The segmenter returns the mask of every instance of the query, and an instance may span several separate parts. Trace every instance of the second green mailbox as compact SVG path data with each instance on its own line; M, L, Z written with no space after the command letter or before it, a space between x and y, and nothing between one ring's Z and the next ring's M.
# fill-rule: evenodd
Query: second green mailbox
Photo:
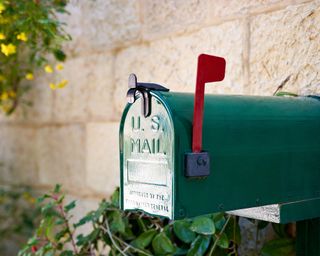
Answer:
M201 108L201 94L198 103L194 103L195 94L170 92L165 88L156 84L138 83L135 76L131 75L129 80L128 103L123 113L120 129L121 203L122 209L138 209L154 215L177 219L215 212L226 211L239 215L276 222L296 221L320 216L320 100L316 97L272 97L248 96L205 95L203 113L195 108ZM201 67L198 63L198 78L197 83L206 83L207 74L199 74ZM196 122L201 122L200 129L195 130ZM224 79L211 77L209 82ZM197 138L201 148L196 149ZM198 118L195 122L195 114Z

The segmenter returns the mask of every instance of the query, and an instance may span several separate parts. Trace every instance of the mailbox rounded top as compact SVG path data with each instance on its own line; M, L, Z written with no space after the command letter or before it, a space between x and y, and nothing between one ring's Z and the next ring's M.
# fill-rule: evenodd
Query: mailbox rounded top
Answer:
M130 97L134 99L133 103L127 105L122 118L120 130L120 143L121 175L121 184L123 193L122 197L122 205L123 209L137 209L142 210L150 214L165 216L171 218L174 216L173 207L173 202L174 194L173 190L174 170L174 151L175 147L174 138L174 131L172 115L166 103L161 96L152 91L145 95L140 90L137 94Z

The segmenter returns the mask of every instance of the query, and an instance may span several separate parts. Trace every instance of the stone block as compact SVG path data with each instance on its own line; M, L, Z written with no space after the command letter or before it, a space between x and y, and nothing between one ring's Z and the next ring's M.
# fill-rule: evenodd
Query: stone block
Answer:
M36 184L38 181L38 169L36 163L36 154L34 146L34 142L36 138L36 131L34 128L8 124L6 125L2 124L0 127L0 178L1 182L7 184Z
M289 77L288 81L282 90L304 95L320 93L320 63L319 59L320 45L320 1L313 1L315 2L299 5L291 6L283 10L257 16L251 19L251 33L250 70L250 91L252 94L267 95L272 95L279 85Z
M197 67L197 59L199 54L205 53L223 57L227 60L226 76L223 82L208 84L206 88L207 93L243 94L245 85L243 55L244 55L245 27L245 23L241 21L235 22L228 22L221 25L204 28L197 32L183 36L155 41L149 44L129 47L118 53L115 64L115 82L116 86L114 100L118 113L121 113L126 102L127 81L129 73L136 73L139 81L160 83L173 91L190 92L194 92Z
M60 126L56 125L46 126L39 129L35 146L37 153L37 164L39 171L39 179L41 185L54 185L58 183L63 185L69 189L76 188L83 188L85 184L86 153L85 146L85 126L80 124L75 124L73 125L66 125Z
M139 0L103 0L89 1L71 0L67 8L71 15L61 15L59 18L67 24L66 31L72 36L73 40L66 44L66 49L71 51L73 55L86 54L94 52L103 52L107 49L113 49L139 40L141 36L141 25L139 11Z
M91 123L87 124L87 149L86 153L87 159L86 182L87 186L97 192L103 193L108 198L119 184L119 176L120 172L119 165L119 122L113 122L111 123Z
M252 256L257 255L257 254L261 249L265 243L273 239L276 239L277 237L270 223L266 228L257 231L258 228L256 224L245 218L240 217L239 222L239 223L241 230L241 240L242 242L239 247L238 250L239 255L243 255Z
M200 27L205 23L208 16L208 6L210 1L206 0L180 0L176 1L168 0L161 1L145 0L141 0L141 6L143 22L143 39L147 40L151 40L169 35L191 31Z
M81 121L97 118L109 119L113 114L112 94L113 90L112 67L113 59L112 55L96 54L98 55L90 55L68 60L65 64L64 70L56 73L52 78L54 82L58 82L63 79L67 79L69 82L65 88L56 90L54 91L53 110L53 119L58 122Z
M257 1L247 0L199 0L176 1L170 0L161 1L145 0L141 0L141 9L143 24L143 39L148 41L165 37L171 36L175 34L184 34L210 25L217 24L230 20L242 18L250 14L265 12L280 9L292 4L292 0L261 0Z
M211 0L208 8L209 12L208 23L216 22L220 22L225 20L234 19L250 14L258 13L263 12L268 12L272 10L280 9L292 4L292 0L254 0L256 1L248 0L227 0L229 1L221 0Z
M51 121L52 119L53 94L48 85L49 82L44 74L39 74L42 72L36 72L35 76L35 80L31 81L22 81L24 87L26 85L31 88L23 95L17 108L10 116L8 116L1 112L0 115L0 122L9 123L17 122L24 123L35 123L39 124Z

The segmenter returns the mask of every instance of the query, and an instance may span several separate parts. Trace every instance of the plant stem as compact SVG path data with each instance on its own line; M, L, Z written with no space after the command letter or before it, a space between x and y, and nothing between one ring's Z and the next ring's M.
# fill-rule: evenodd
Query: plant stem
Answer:
M115 236L113 236L114 238L118 240L118 241L122 243L126 246L128 247L126 248L131 248L131 249L140 253L148 256L152 256L152 255L145 252L144 251L132 246L129 244L128 244L119 238Z
M106 218L106 224L107 228L106 228L102 226L101 227L108 235L113 244L116 248L122 255L126 255L125 253L129 248L135 251L147 256L152 256L152 255L145 252L144 251L132 246L133 245L128 244L116 236L115 236L110 232L108 220ZM124 251L119 248L117 244L114 240L115 239L119 242L126 246L125 250Z
M114 241L112 233L111 234L108 221L107 219L105 220L106 226L107 228L105 229L102 225L102 228L108 235L112 243L115 247L120 253L121 254L125 256L127 255L121 250L121 249L115 241Z
M209 256L213 255L213 253L221 236L229 222L231 217L231 215L229 215L224 225L216 239L213 245L210 250L209 254L207 255Z
M237 219L234 215L233 219L234 218L233 237L234 245L234 249L236 256L238 256L237 247L236 242L235 244L236 238L236 231Z
M65 223L65 225L67 229L67 233L69 234L71 241L73 249L76 255L77 253L78 255L78 252L75 241L73 235L73 233L71 231L68 220L64 211L63 205L64 204L60 203L59 202L58 207Z
M140 216L137 220L138 222L141 226L144 232L147 231L146 226L144 224L142 219L141 218Z

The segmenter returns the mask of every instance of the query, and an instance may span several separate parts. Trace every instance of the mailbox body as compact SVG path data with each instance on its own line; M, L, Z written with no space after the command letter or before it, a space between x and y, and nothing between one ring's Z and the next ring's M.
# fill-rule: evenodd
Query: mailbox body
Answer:
M319 201L320 193L320 100L310 97L274 97L206 95L205 99L203 129L203 150L208 151L210 155L210 175L204 178L186 178L185 173L185 153L191 152L193 107L194 94L151 91L151 115L146 118L140 113L141 101L126 105L120 127L121 200L121 208L126 209L140 209L152 214L178 219L215 212L226 211L273 204L312 200ZM144 144L145 139L150 140Z

